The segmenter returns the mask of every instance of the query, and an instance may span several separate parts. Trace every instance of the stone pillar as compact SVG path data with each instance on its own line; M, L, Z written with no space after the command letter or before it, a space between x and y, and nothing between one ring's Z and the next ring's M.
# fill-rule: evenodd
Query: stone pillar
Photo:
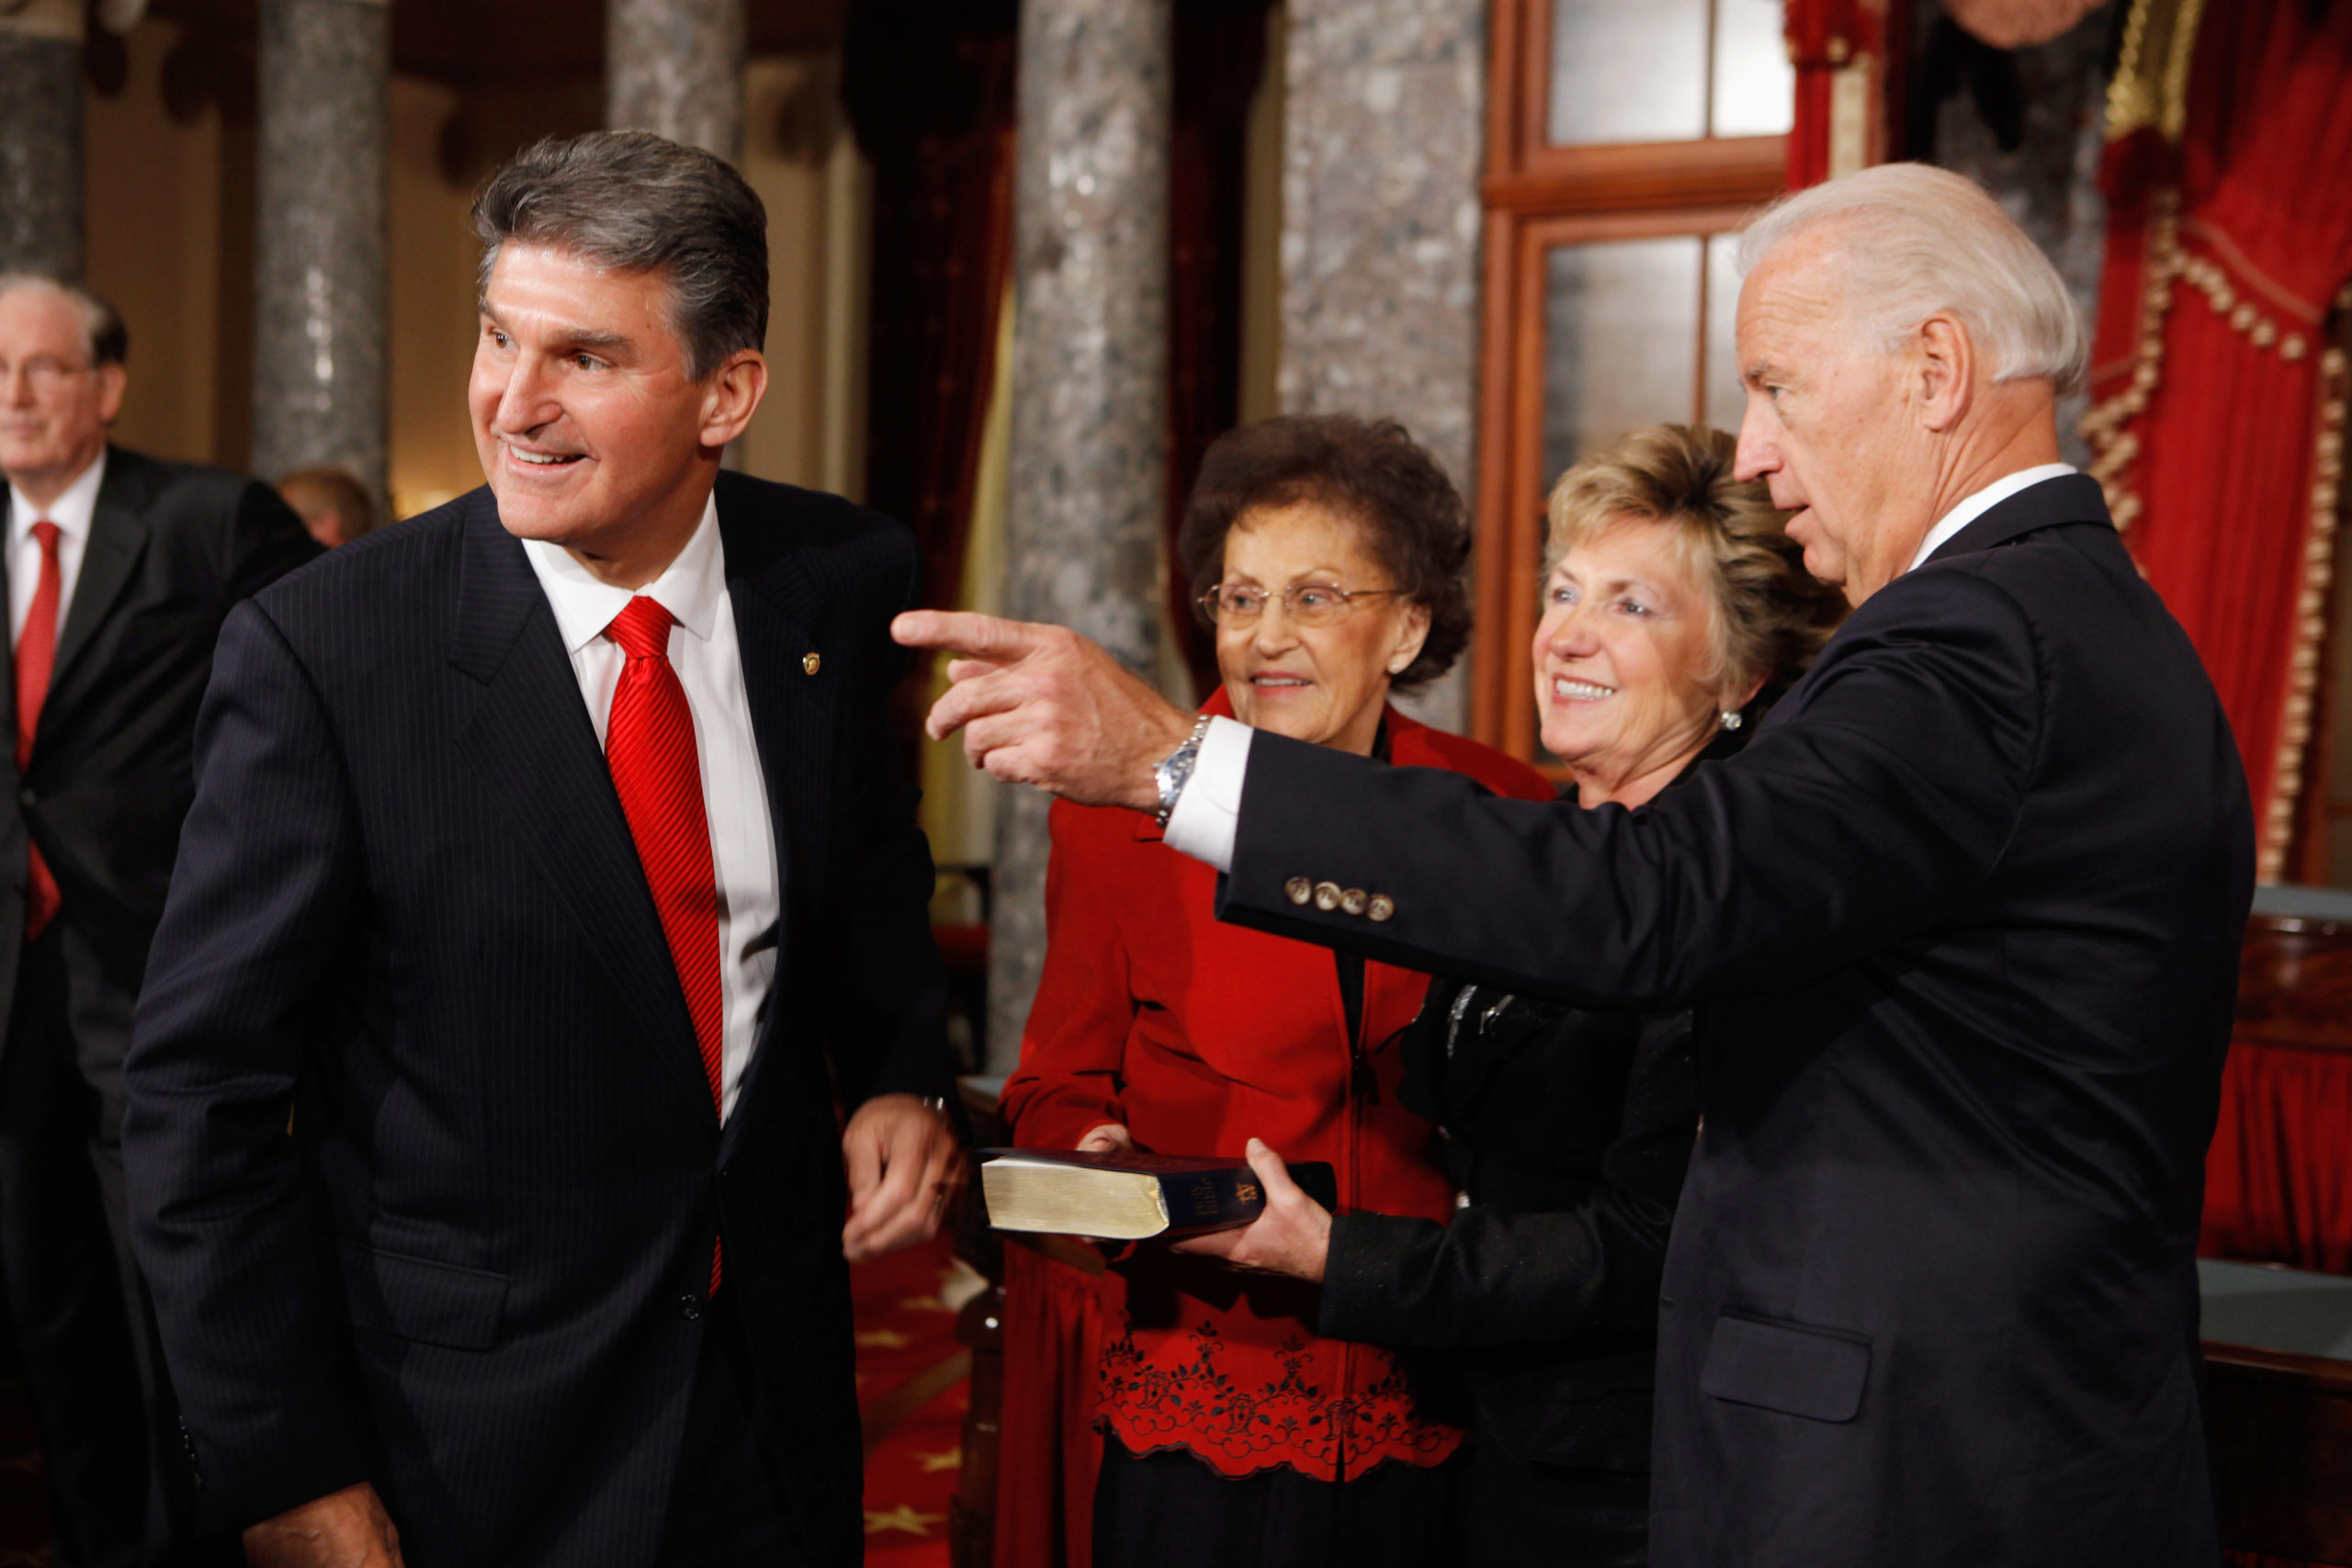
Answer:
M1017 290L1004 614L1070 626L1097 641L1133 670L1149 676L1158 657L1165 440L1171 0L1026 0L1021 9L1014 260ZM990 1071L1011 1070L1042 960L1046 795L1016 788L1000 795L991 907L989 1043Z
M649 130L680 142L700 147L733 163L741 159L743 118L743 77L748 37L744 0L606 0L606 123L608 127Z
M16 10L0 3L0 271L25 270L79 279L85 265L83 85L81 72L84 7L80 0L33 0Z
M1481 214L1478 188L1484 152L1486 0L1288 0L1280 395L1284 411L1395 416L1441 461L1466 497L1474 494ZM1430 723L1460 731L1468 720L1466 658L1449 677L1401 705Z
M317 464L345 467L368 486L381 508L387 494L387 197L390 56L389 0L262 0L260 31L253 469L266 479Z

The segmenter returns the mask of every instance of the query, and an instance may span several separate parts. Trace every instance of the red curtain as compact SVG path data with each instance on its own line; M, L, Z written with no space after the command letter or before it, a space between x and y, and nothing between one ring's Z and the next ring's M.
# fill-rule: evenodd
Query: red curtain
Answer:
M1787 140L1787 186L1793 191L1896 155L1898 138L1892 133L1901 121L1909 0L1787 0L1784 14L1785 39L1795 73L1792 129Z
M2283 868L2324 618L2343 418L2342 359L2324 338L2332 301L2352 269L2352 6L2311 6L2302 0L2240 0L2203 6L2177 145L2149 127L2110 146L2104 175L2111 206L2086 434L2126 542L2198 647L2234 727L2262 822L2261 874L2275 880Z
M849 11L842 90L845 109L874 170L870 282L866 502L911 529L922 558L925 603L952 605L959 591L995 363L1000 313L1011 264L1016 8L1009 0L865 0Z
M1213 639L1194 615L1188 584L1172 554L1186 500L1207 445L1238 422L1241 352L1242 260L1246 180L1246 141L1250 107L1264 69L1268 0L1191 0L1178 8L1173 28L1172 127L1170 149L1169 408L1166 530L1168 612L1179 651L1193 678L1199 699L1217 683Z
M2200 1251L2214 1256L2276 1262L2323 1272L2352 1275L2352 1050L2277 1046L2241 1040L2233 1045L2222 1082L2219 1122L2209 1154Z
M1001 1473L995 1526L993 1568L1091 1568L1091 1508L1102 1442L1092 1423L1103 1340L1096 1278L1014 1241L1004 1247L1005 1273L1003 1406L1000 1416Z

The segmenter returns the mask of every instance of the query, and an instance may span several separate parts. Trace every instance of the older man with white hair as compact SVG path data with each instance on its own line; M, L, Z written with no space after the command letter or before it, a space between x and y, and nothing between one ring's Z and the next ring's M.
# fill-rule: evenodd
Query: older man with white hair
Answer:
M164 1434L143 1289L131 1264L120 1138L123 1066L135 1005L190 798L190 751L214 643L232 605L317 553L293 514L265 484L215 468L159 460L109 443L127 390L128 329L109 303L66 279L0 273L0 577L6 583L10 746L0 746L0 1285L42 1438L59 1568L154 1561L169 1525L164 1483L183 1468L176 1432L151 1460L150 1425Z
M1492 799L1456 777L1374 764L1177 713L1066 631L933 614L901 618L901 640L964 651L931 723L998 776L1164 815L1170 842L1221 867L1220 915L1279 933L1528 993L1638 1009L1695 1003L1704 1120L1670 1249L1661 1311L1652 1559L1666 1565L2211 1564L2218 1549L2199 1421L2193 1247L2252 875L2251 810L2229 726L2185 636L2132 566L2094 482L2057 462L2054 401L2083 371L2082 329L2052 268L1984 193L1951 174L1893 165L1790 197L1751 227L1738 317L1743 473L1766 479L1818 576L1842 584L1857 611L1745 749L1639 810L1577 810ZM1323 1219L1267 1162L1272 1213L1237 1244L1236 1262L1270 1262Z

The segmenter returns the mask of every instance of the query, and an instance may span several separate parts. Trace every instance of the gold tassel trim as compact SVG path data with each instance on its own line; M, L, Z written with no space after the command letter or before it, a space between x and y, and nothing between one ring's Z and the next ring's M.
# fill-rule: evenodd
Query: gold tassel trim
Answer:
M2276 883L2284 875L2287 852L2292 841L2302 765L2312 733L2313 703L2327 625L2328 592L2333 581L2347 394L2346 354L2333 345L2321 355L2320 389L2302 582L2296 604L2295 639L2290 655L2288 693L2257 861L2258 880Z

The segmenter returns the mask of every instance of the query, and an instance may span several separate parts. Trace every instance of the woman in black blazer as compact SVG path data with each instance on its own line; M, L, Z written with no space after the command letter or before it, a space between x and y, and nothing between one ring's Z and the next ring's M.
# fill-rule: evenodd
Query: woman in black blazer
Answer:
M1639 1564L1645 1560L1652 1387L1658 1293L1667 1239L1697 1127L1690 1015L1585 1009L1441 979L1399 1042L1403 1102L1438 1123L1461 1203L1451 1222L1361 1213L1332 1216L1283 1195L1257 1224L1210 1242L1238 1266L1321 1280L1320 1330L1337 1338L1436 1352L1467 1395L1477 1439L1464 1528L1467 1562ZM1734 480L1734 438L1702 427L1657 426L1636 431L1566 473L1550 498L1552 570L1532 652L1542 739L1573 775L1569 796L1587 808L1639 807L1706 760L1736 750L1746 724L1802 673L1845 611L1842 599L1807 576L1763 487Z

